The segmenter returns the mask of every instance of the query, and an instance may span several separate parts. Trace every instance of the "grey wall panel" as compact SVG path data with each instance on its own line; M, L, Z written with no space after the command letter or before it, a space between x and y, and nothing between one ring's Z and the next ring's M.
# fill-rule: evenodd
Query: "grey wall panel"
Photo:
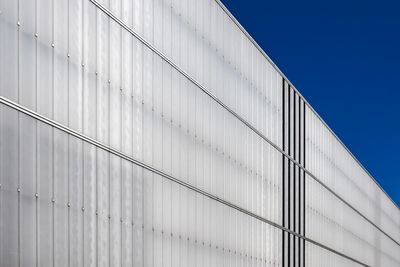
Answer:
M18 145L19 141L18 130L18 113L12 110L5 110L2 106L1 119L2 126L1 129L2 150L1 148L1 209L1 230L1 245L2 265L7 266L16 266L18 263L18 239L19 237L18 228L13 226L18 225L19 200L18 197L17 189L19 185L19 171L19 164Z
M389 259L395 262L400 260L394 252L398 249L396 244L386 236L343 203L338 201L325 189L311 178L307 177L307 183L306 192L308 192L307 204L308 208L307 221L307 236L324 244L329 247L358 259L374 267L377 258L384 258Z
M308 164L307 168L318 177L321 177L322 182L325 184L367 218L390 235L394 240L398 242L399 229L398 223L391 214L395 214L399 211L393 211L389 212L383 208L381 202L393 208L393 205L386 196L381 201L380 196L383 193L372 180L367 177L365 173L361 168L313 113L308 112L308 123L307 136L309 145L307 150L308 152ZM394 243L395 247L399 245Z
M279 252L276 248L280 237L280 230L268 225L155 174L147 173L137 166L105 151L91 146L78 139L20 113L21 125L32 124L43 132L47 131L51 149L43 150L24 156L33 162L37 155L50 160L50 164L54 176L48 183L52 185L42 189L42 194L38 195L26 185L10 185L10 190L2 188L2 194L6 193L15 195L16 207L12 207L13 197L2 195L2 207L9 207L17 212L12 216L2 209L2 237L10 230L15 228L19 233L8 241L17 240L17 244L23 244L20 249L9 246L3 248L2 266L20 260L22 265L29 266L34 258L40 266L52 264L53 259L59 265L73 264L77 266L119 264L123 261L140 263L148 261L157 266L186 259L188 266L195 263L216 266L223 264L261 264L279 262ZM35 220L44 210L35 199L50 207L48 213L47 228L32 229L27 243L15 237L23 234L26 226L35 228ZM2 130L18 133L18 127L12 125L13 117L3 118L7 112L13 112L10 108L2 107ZM40 244L47 245L54 258L42 257L38 254ZM26 214L18 209L19 204L22 208L24 200L32 206ZM143 221L146 211L151 213L151 221ZM24 247L31 244L32 250L30 255ZM33 222L21 220L30 214ZM15 226L8 224L17 218ZM21 164L22 159L16 159L17 164ZM9 182L13 180L7 177L4 182ZM25 170L24 166L15 169ZM45 235L50 241L42 239Z

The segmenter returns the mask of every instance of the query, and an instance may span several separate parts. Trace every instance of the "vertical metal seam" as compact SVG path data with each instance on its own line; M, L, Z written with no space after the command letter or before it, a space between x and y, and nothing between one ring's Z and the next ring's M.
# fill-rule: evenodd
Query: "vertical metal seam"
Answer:
M120 35L120 90L120 112L119 116L120 122L119 129L120 127L120 148L122 152L124 146L123 137L123 113L124 115L123 108L123 94L124 96L123 90L125 90L123 80L124 76L123 69L123 39L122 26L119 31ZM123 196L124 198L123 189L123 164L122 159L119 159L120 165L120 258L120 263L122 267L123 257L123 221ZM120 2L120 16L123 17L123 13L124 7L122 0Z
M36 198L35 199L35 231L35 266L38 267L39 265L39 206L39 201L38 197L39 189L39 168L38 159L39 157L38 146L40 138L39 137L39 123L37 120L35 123L35 135L36 139L35 148L35 158L36 156L35 163L35 194ZM35 42L35 108L37 112L39 110L38 105L38 38L36 35ZM38 9L37 4L38 6L37 0L35 0L35 36L38 31ZM1 230L1 223L0 228ZM1 215L1 209L0 212ZM1 235L0 238L1 241ZM1 112L0 115L1 117ZM1 138L0 141L1 143ZM1 163L1 158L0 161ZM1 185L1 180L0 183ZM1 195L0 198L1 200ZM1 246L0 249L1 251Z
M152 75L151 78L152 82L151 83L151 102L149 103L151 107L152 112L151 113L151 148L152 152L151 159L151 164L154 164L154 152L153 154L154 148L154 113L154 75ZM155 189L154 184L155 177L154 173L151 174L152 178L152 187L151 192L152 196L151 205L151 229L154 230L154 187ZM151 33L152 39L154 43L155 36L155 32L154 13L155 15L154 8L154 2L157 0L152 0L151 11L152 26ZM154 267L154 261L155 263L154 254L155 242L154 231L151 232L152 244L152 252L151 266ZM152 63L151 67L153 72L151 73L154 73L155 63L155 59L153 53L151 56Z
M107 84L108 89L107 91L108 95L107 100L108 112L107 116L108 116L107 126L108 134L108 145L111 145L111 89L112 91L111 80L111 20L109 17L107 20L108 36L107 40L108 46L107 45L108 51L107 50L108 63L107 69L108 75L108 86ZM112 245L111 238L111 196L112 192L111 181L111 156L109 153L108 158L108 212L107 216L108 218L107 222L108 230L108 266L111 267L111 249ZM110 8L111 8L111 4L110 0L108 2Z
M94 13L95 19L95 45L96 49L95 56L95 73L96 71L95 78L95 95L96 93L95 100L96 108L95 121L95 134L96 140L98 140L99 130L99 115L98 117L99 111L99 79L98 74L99 64L98 59L99 55L99 42L98 38L99 12L96 8ZM98 191L99 187L98 182L98 164L99 166L98 148L94 146L96 163L95 178L95 207L96 211L95 234L96 245L95 252L95 259L96 267L98 267L99 263L98 257L99 253L99 222L100 218L99 213L99 195Z
M291 174L292 163L290 160L288 163L288 229L292 230L291 223L291 180L292 172ZM288 155L291 156L291 126L291 88L289 84L288 86ZM291 243L292 238L291 234L288 234L288 267L291 267L291 247L292 241Z
M67 135L67 167L66 165L67 171L67 202L68 200L67 212L68 216L67 221L67 265L69 267L71 266L71 262L70 255L71 257L70 238L71 232L70 227L71 221L70 223L71 218L70 205L71 198L70 193L70 167L71 169L70 162L70 137L71 136ZM71 80L70 73L70 57L67 57L67 114L67 124L69 128L71 126L70 117L70 78ZM70 31L70 0L67 0L67 11L66 9L67 15L67 53L70 54L70 37L69 39Z
M2 180L3 174L2 176L3 170L3 163L2 165L3 159L3 154L1 150L0 152L0 216L2 216L3 208L3 195ZM0 241L0 264L3 265L3 258L4 260L3 251L3 243L4 242ZM0 125L3 125L3 109L4 108L0 107ZM3 140L3 128L0 128L0 144L2 144ZM3 229L3 221L4 220L0 219L0 229ZM3 231L0 231L0 240L3 240ZM3 32L0 32L0 37L2 33ZM0 49L0 53L1 55L1 51ZM1 69L0 72L1 74ZM0 48L1 50L1 46Z
M306 215L307 211L306 194L306 173L303 169L303 203L304 207L303 222L303 231L302 235L305 237L306 235L306 231L305 233L306 227ZM304 101L303 102L303 145L304 143L303 152L303 165L305 169L306 167L306 117L306 105ZM305 252L306 248L305 243L305 239L303 239L303 267L305 267Z
M131 200L131 236L131 256L132 266L134 266L134 249L133 251L134 243L134 229L139 222L135 222L134 211L135 213L134 202L134 191L135 185L134 187L135 177L139 177L134 175L136 169L133 164L131 167L131 181L132 179L131 188L132 195ZM132 133L131 140L131 146L132 154L136 153L135 152L134 143L135 145L134 138L134 102L135 104L134 91L135 86L134 83L134 75L131 75L131 82L132 86L131 93L131 98L132 106L130 111L132 116L130 122L132 126L131 129ZM134 65L135 61L134 60L135 56L134 43L135 40L131 37L132 41L131 47L132 51L131 64L132 62L132 70L134 69ZM132 11L131 21L131 25L134 26L134 5L132 2L131 13ZM139 201L139 197L137 197L137 201ZM144 244L142 244L142 248L144 248ZM139 180L139 178L136 179Z
M18 257L17 261L19 267L21 266L21 191L21 150L21 138L20 115L21 114L17 113L17 130L18 140L17 151L18 159L17 193L17 238L18 238L17 243L17 251ZM17 0L17 25L18 23L17 30L17 99L19 103L21 102L20 95L20 80L21 76L20 63L20 54L21 50L20 37L20 18L21 20L20 13L20 0Z
M296 200L297 196L296 192L297 188L296 189L297 171L297 167L294 163L293 166L293 231L296 232L297 228L297 223L296 204L297 206ZM297 150L296 148L297 144L296 140L297 136L296 117L296 93L297 92L293 91L293 157L297 162L298 160L296 154ZM296 255L296 243L297 239L296 236L293 236L293 260L294 260L293 264L295 267L297 262Z
M141 111L141 128L142 134L141 139L143 146L141 150L141 159L144 160L144 143L145 145L144 138L144 82L144 56L145 52L144 51L144 47L142 46L141 56L140 61L142 67L143 65L143 68L141 72L142 84L141 88L139 89L140 91L139 104ZM142 245L143 243L142 256L143 261L142 263L142 267L144 267L145 262L145 220L146 222L145 213L145 193L144 195L145 189L144 178L145 172L138 169L137 171L142 177L142 206L141 204L142 212L142 225L138 226L141 227L142 231ZM142 15L144 18L144 1L142 1ZM145 22L141 23L142 29L143 34L144 34L145 26L144 28L144 23ZM134 40L136 39L132 38L134 42Z
M181 77L178 76L179 88L179 120L179 126L181 129L182 125L182 104L181 106L182 98L182 94ZM182 215L181 209L179 207L179 221L179 231L178 229L179 235L179 267L181 267L182 261L181 263L181 258L182 242L180 238L182 233L182 229L181 225L182 225L181 219ZM181 49L182 36L181 29L182 25L180 23L178 24L179 30L179 62L182 63L182 47ZM179 205L181 208L183 190L180 186L179 189ZM179 146L179 162L182 162L182 146ZM182 178L182 169L180 165L179 168L179 177ZM182 137L182 131L178 131L179 137ZM179 142L181 145L182 141L182 138L179 138ZM210 113L211 115L211 110ZM210 221L211 223L211 218Z
M52 224L52 259L53 267L56 265L55 262L55 206L54 208L55 202L55 170L54 172L55 164L55 130L53 127L52 132L52 165L51 163L52 169ZM55 119L55 78L54 80L55 72L55 57L54 46L52 52L52 118ZM54 44L55 36L55 1L57 0L52 0L52 44Z
M161 103L160 112L161 117L159 123L161 127L161 133L160 140L161 144L160 148L161 162L161 169L165 172L165 161L163 156L164 152L164 130L165 132L163 120L164 112L164 92L165 88L164 83L165 77L164 68L162 59L160 62L161 76L161 87L160 85L161 93ZM164 210L165 206L164 199L164 180L162 179L158 182L161 189L161 230L161 258L163 263L164 261L164 226L165 228L164 221ZM165 50L163 22L164 24L164 13L161 1L159 1L158 5L161 5L157 8L160 9L161 17L161 22L159 27L161 28L161 47ZM157 115L156 108L154 108L155 117ZM155 38L153 39L154 43L156 43ZM155 226L155 235L157 230ZM158 176L156 180L160 180ZM154 95L153 95L153 97L159 97ZM154 9L156 8L154 5ZM153 151L155 151L154 149L153 147ZM155 119L158 120L158 118Z
M285 219L285 173L286 161L284 156L282 153L282 226L286 228ZM282 78L282 148L284 152L285 150L285 134L286 130L285 127L285 96L285 80L286 79ZM282 230L282 266L285 267L285 231Z
M301 143L301 133L300 135L301 127L300 111L301 101L300 97L297 93L296 95L297 105L296 105L297 127L296 131L297 139L297 158L300 163L301 159L301 150L302 152ZM300 234L301 216L301 204L300 200L301 196L301 185L300 181L301 177L301 168L297 166L296 165L297 175L296 179L297 189L297 200L296 198L297 204L297 233ZM300 249L301 251L300 243L300 239L297 239L297 248L298 266L300 267Z
M298 213L298 233L301 234L302 220L301 222L302 214L302 204L301 200L302 194L302 189L301 182L302 172L300 168L298 170L298 180L297 178L298 184L298 188L299 192L298 197L298 208L299 206ZM301 154L303 149L301 136L302 138L301 130L302 126L301 115L301 106L302 102L300 96L298 96L298 138L299 144L298 159L301 165L302 161L302 157ZM301 241L302 240L298 239L298 252L299 266L301 266L301 252L302 250L301 245Z
M82 156L81 163L82 165L82 207L85 207L85 144L83 141L82 144L81 150ZM82 10L82 30L81 34L82 42L82 64L84 64L86 59L85 56L85 4L84 0L82 0L81 6ZM85 132L85 95L85 70L86 69L82 68L82 101L81 99L82 107L82 132ZM82 213L82 266L85 266L85 215L86 214Z
M173 119L172 121L173 113L173 107L173 93L172 95L173 89L173 73L171 68L169 72L170 76L170 117L171 115L170 122L170 130L171 134L170 141L170 160L171 158L170 167L170 171L172 174L173 163L172 158L173 154L172 150L173 144ZM173 201L173 197L172 196L174 195L173 190L173 185L170 185L171 210L170 226L171 238L170 242L171 246L171 266L173 266L172 256L173 236L173 231L172 233L173 227L172 228L173 223L173 207L172 203ZM171 41L173 37L172 24L172 2L170 2L170 6L168 6L168 9L170 13L170 23ZM172 45L171 47L171 56L172 54Z
M0 216L2 216L3 208L3 200L2 202L3 192L2 184L3 178L2 180L3 174L2 176L3 170L3 163L2 165L3 160L2 151L0 151ZM0 265L4 264L3 263L4 256L3 255L3 243L4 242L0 241ZM3 109L4 108L0 107L0 125L3 125ZM0 81L4 80L3 79L3 73L2 68L3 70L3 66L4 65L0 64ZM3 129L1 126L0 131L0 144L2 144L3 139ZM3 42L0 42L0 56L2 56L3 52ZM0 37L3 41L3 27L0 27ZM0 229L3 229L3 221L4 220L0 219ZM3 231L0 230L0 240L3 240ZM2 4L3 2L1 0L0 5L0 10L2 10ZM0 12L0 19L1 21L2 17L3 12Z

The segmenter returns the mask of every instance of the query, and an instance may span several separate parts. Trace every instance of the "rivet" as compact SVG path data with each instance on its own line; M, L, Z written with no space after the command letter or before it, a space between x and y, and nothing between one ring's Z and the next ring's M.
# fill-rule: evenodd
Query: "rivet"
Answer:
M72 205L68 202L67 205L69 207Z
M70 58L70 54L68 52L67 57L68 58Z
M38 37L38 33L36 33L33 35L37 38Z
M111 82L111 80L108 80L109 85Z
M82 67L85 67L85 65L86 64L82 63Z
M39 196L39 194L37 193L35 193L35 197L38 198Z
M98 75L98 72L96 70L95 75Z
M85 209L83 206L82 209L83 213Z
M19 20L17 23L17 26L20 26L21 25Z
M17 191L18 192L22 191L21 190L18 186Z
M55 45L53 42L51 45L54 49Z
M55 203L55 199L53 197L51 201L54 203Z

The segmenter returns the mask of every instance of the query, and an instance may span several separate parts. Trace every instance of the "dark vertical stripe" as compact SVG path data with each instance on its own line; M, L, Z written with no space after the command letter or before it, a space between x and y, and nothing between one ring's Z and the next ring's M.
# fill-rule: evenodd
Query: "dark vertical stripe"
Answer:
M291 230L291 168L292 164L290 160L288 160L288 229ZM288 89L288 151L289 157L291 154L291 88L289 84ZM291 266L290 262L291 258L291 235L292 234L288 233L288 266L290 267Z
M301 129L302 125L301 116L301 104L302 102L300 96L298 96L298 137L299 143L298 160L301 165L302 163L302 159L301 152L303 147L302 146L302 138ZM301 227L302 209L301 194L302 196L301 177L301 170L302 169L298 168L298 192L299 190L298 199L298 233L301 234ZM299 266L301 266L301 241L302 240L298 239L298 254Z
M293 164L293 231L296 232L296 207L297 205L296 200L297 196L296 191L297 165ZM296 137L297 133L296 124L296 99L297 95L295 91L293 91L293 157L296 162L296 144L297 146ZM296 247L297 237L293 235L293 258L294 260L293 265L296 266L296 260L297 262L296 253L297 248Z
M285 221L285 157L283 153L282 155L282 226L286 228ZM282 148L284 152L285 150L285 80L286 79L282 78L282 93L283 91L282 100ZM284 267L285 265L285 231L282 230L282 266Z
M304 145L303 152L303 166L305 169L306 165L306 106L304 101L303 103L303 125L304 123L303 132L303 141ZM305 171L303 171L303 203L304 207L303 222L303 236L307 235L306 234L305 230L306 216L306 199L305 201L306 191L305 182L306 178ZM303 238L303 266L305 266L305 241Z

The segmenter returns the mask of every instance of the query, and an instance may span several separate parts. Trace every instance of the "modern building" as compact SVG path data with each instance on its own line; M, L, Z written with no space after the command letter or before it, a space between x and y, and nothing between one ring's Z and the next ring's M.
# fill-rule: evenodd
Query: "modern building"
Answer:
M278 68L218 0L0 0L0 266L172 266L283 266L400 266L400 212L397 206L330 129Z

